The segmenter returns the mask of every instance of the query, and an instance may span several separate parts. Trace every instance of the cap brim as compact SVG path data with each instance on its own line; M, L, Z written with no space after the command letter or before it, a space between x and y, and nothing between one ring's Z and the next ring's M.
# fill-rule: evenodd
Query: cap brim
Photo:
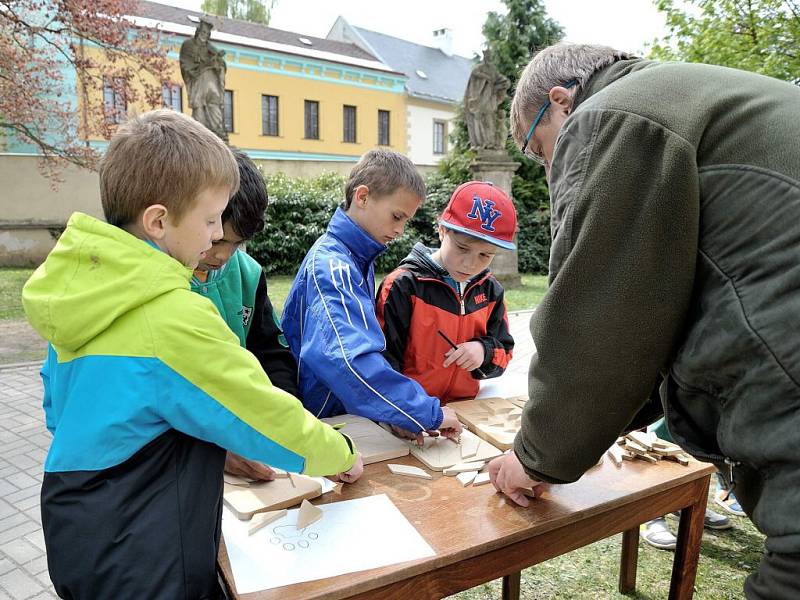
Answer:
M511 250L516 250L516 245L512 242L508 242L497 239L485 234L478 233L473 230L459 226L440 220L439 224L449 229L477 238L504 249Z

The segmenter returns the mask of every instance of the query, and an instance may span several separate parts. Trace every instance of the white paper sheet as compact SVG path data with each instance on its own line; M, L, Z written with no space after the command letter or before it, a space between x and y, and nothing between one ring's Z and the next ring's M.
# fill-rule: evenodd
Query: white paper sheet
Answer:
M320 505L324 513L322 519L302 530L295 528L298 509L289 510L286 516L265 527L253 535L247 536L248 522L238 520L226 507L223 511L222 528L237 590L241 594L324 578L431 556L436 553L384 493L363 498Z
M506 371L502 376L493 379L481 380L479 393L476 395L476 399L496 397L505 398L528 395L528 376L527 372L523 373Z

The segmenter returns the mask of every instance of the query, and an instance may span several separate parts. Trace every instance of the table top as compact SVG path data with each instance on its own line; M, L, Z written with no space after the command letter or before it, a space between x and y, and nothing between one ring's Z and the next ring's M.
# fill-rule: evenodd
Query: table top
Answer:
M453 564L603 513L640 499L664 493L707 476L715 471L713 465L692 461L686 466L663 460L655 464L628 460L618 469L608 457L573 484L551 486L527 508L518 507L496 491L491 484L463 487L457 479L434 472L432 481L395 475L389 472L387 463L420 465L412 456L367 466L360 480L354 484L345 485L341 494L329 493L315 500L316 505L385 493L437 553L434 557L238 596L244 600L268 600L291 597L313 598L322 596L339 597L367 591L438 568ZM229 560L223 544L220 553L220 564L228 581L232 583Z

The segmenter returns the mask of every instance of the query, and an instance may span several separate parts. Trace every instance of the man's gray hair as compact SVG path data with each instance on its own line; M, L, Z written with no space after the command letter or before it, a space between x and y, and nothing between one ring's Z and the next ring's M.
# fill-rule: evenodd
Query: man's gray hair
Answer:
M547 100L549 92L553 87L564 86L573 80L578 83L570 89L573 98L578 94L595 72L619 60L637 58L632 54L601 45L575 44L561 42L545 48L536 54L523 71L518 82L510 110L510 131L519 148L523 143L536 113ZM548 117L546 113L540 122L546 123Z

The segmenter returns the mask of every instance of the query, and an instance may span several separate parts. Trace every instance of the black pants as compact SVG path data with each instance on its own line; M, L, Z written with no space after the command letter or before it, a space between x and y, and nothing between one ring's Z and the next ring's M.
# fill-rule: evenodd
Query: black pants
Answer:
M800 598L800 553L790 554L780 554L766 551L762 558L757 572L750 575L746 580L744 588L745 595L748 600L794 600Z

